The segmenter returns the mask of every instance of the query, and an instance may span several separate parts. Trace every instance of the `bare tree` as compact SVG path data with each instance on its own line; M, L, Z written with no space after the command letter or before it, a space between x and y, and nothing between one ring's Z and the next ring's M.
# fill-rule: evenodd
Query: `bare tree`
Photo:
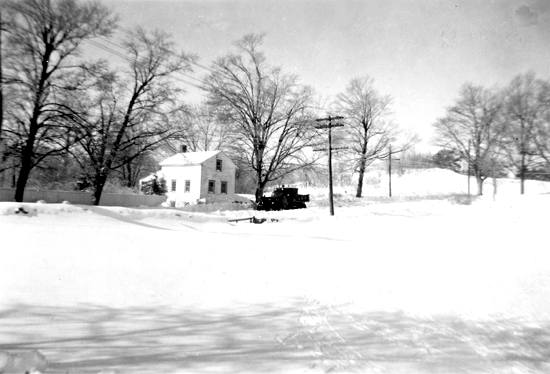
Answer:
M263 52L259 50L263 37L256 35L247 35L235 43L238 53L231 53L216 60L211 67L212 73L205 78L204 88L208 95L208 104L216 108L220 121L230 126L237 135L234 140L233 145L238 148L245 162L256 174L256 200L260 198L268 182L277 180L288 174L314 162L305 154L304 149L315 141L311 123L312 117L308 110L314 93L310 87L300 85L298 79L295 75L283 73L281 68L269 65Z
M168 35L159 31L150 34L139 28L124 45L129 52L128 69L122 73L105 71L98 75L94 91L79 101L79 110L74 112L73 121L77 123L80 149L88 156L81 163L90 176L94 193L93 204L98 205L106 181L112 171L125 167L136 159L149 153L168 139L177 135L178 129L174 124L172 115L182 109L178 99L183 90L176 87L171 78L175 72L191 71L190 63L195 57L182 53L172 52L174 46Z
M505 113L508 124L506 136L504 140L505 145L502 149L506 156L508 168L520 177L520 192L524 195L525 187L525 177L527 171L537 167L540 159L536 145L536 137L537 129L547 103L541 100L543 96L541 92L542 87L542 82L536 79L534 73L531 72L526 74L516 76L511 82L505 91L506 102Z
M396 141L401 133L397 125L390 120L392 98L387 95L381 95L374 87L374 80L370 77L365 77L352 79L344 92L337 96L336 106L338 110L346 119L345 141L350 150L344 154L353 171L358 173L358 181L356 193L356 197L362 197L362 192L364 175L368 166L376 160L387 158L390 150L390 145ZM416 142L416 137L411 136L401 144L395 144L391 154L403 151L411 147Z
M445 117L438 119L434 125L435 129L435 144L445 149L456 150L470 165L477 182L477 195L483 195L483 181L490 176L494 156L504 137L506 130L506 124L503 118L503 101L498 92L469 84L465 84L460 91L460 96L455 105L448 108Z
M539 85L538 100L542 107L537 123L537 125L535 129L534 140L537 151L537 155L541 158L546 172L550 172L550 82L540 80Z
M3 52L2 48L4 33L7 29L4 22L2 14L3 14L2 9L2 5L0 2L0 156L2 151L2 131L4 119L4 82L2 60L3 56Z
M162 148L172 154L180 151L182 144L186 146L188 150L195 152L201 151L222 150L228 150L233 135L231 127L219 121L219 117L216 113L216 109L204 104L184 108L174 115L178 118L174 121L180 132L178 138L167 142L167 144Z
M157 171L158 167L158 162L155 157L158 151L157 148L162 145L158 145L150 146L150 142L141 142L137 143L132 147L128 147L120 157L122 161L119 168L113 170L114 172L112 177L117 177L122 183L123 181L125 187L132 188L137 187L139 180L145 176ZM172 130L169 134L173 134Z
M80 3L75 0L8 0L3 4L8 16L9 23L6 49L10 51L4 66L4 78L12 84L20 99L15 107L11 109L9 121L5 126L4 132L19 149L21 158L15 196L15 201L22 201L30 172L45 158L66 148L67 144L59 143L58 139L66 139L59 125L62 114L57 107L57 98L61 91L76 89L81 82L77 75L80 73L70 64L71 57L78 56L78 49L82 41L99 36L108 36L112 31L116 21L107 8L97 2Z

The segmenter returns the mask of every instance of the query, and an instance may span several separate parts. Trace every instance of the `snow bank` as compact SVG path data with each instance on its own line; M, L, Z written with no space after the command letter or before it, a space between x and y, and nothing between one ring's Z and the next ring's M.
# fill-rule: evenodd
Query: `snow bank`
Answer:
M195 204L176 208L177 210L185 212L192 212L209 213L219 211L233 211L250 210L254 208L254 204L250 202L248 203L217 203Z
M134 220L138 221L147 219L164 220L184 220L199 223L211 222L212 223L227 223L227 219L216 215L211 215L195 212L188 212L173 208L169 209L149 208L133 208L77 205L59 204L51 204L0 202L0 215L17 215L23 217L35 217L41 215L85 215L94 214L117 219Z

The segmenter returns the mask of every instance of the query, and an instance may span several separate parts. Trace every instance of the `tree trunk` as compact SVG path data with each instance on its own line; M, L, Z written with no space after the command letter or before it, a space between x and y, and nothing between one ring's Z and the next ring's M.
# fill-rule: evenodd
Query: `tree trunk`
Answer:
M525 182L525 173L526 169L525 164L525 152L522 151L521 157L520 176L520 194L523 195L525 190L525 186L524 188Z
M97 206L99 205L101 196L107 179L107 175L103 173L98 174L94 179L93 186L93 190L92 205Z
M132 186L132 167L131 162L128 162L126 165L126 187L131 188Z
M34 144L38 132L41 103L44 97L44 91L45 83L47 80L47 72L50 56L52 52L50 48L47 48L42 59L42 69L41 74L33 104L33 113L29 123L29 131L22 157L21 163L21 167L17 183L15 197L15 202L23 202L24 192L31 170L33 169L32 160L35 151Z
M358 181L356 195L357 199L362 197L362 191L364 178L364 174L366 169L366 161L363 157L360 162L359 168Z
M16 202L22 202L24 197L24 191L33 166L32 163L32 158L34 147L34 143L36 135L36 130L37 126L33 120L30 126L30 132L23 153L21 161L21 166L16 186L15 199Z
M266 177L262 175L263 167L262 162L263 154L265 147L262 142L258 142L258 144L255 144L254 151L256 158L256 163L255 167L256 173L256 189L255 193L256 203L259 203L261 198L263 197L264 190L266 182L262 178Z
M492 175L493 183L493 201L495 201L497 193L497 179L493 171L493 177Z
M477 190L477 194L478 196L482 196L483 194L483 180L481 176L476 174Z
M14 200L17 202L23 202L24 195L24 191L30 174L31 169L31 165L30 161L26 162L23 160L17 180L16 187L15 196Z
M256 185L256 191L255 193L256 203L260 203L259 202L264 193L265 185L266 183L260 180L259 180Z

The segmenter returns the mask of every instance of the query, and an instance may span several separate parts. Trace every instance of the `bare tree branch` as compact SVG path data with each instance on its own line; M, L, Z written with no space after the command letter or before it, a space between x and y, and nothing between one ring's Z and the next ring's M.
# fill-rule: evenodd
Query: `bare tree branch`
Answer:
M350 171L358 173L358 181L356 193L357 198L362 196L363 180L366 168L375 161L388 157L390 144L397 142L400 135L400 131L397 125L390 120L392 97L385 95L381 95L374 87L374 80L370 77L365 77L352 79L344 92L338 95L335 105L338 112L346 118L346 127L339 139L337 135L335 144L341 143L349 148L343 152L341 158L345 159ZM395 144L392 153L400 152L412 146L417 138L413 136L407 139L401 144Z
M62 116L52 115L51 108L56 106L71 77L65 68L70 65L69 59L78 55L78 49L82 41L99 36L109 36L114 28L116 20L107 8L97 2L80 3L74 0L47 1L27 0L7 0L3 4L10 20L9 34L6 39L9 53L7 53L4 73L10 83L10 90L21 103L7 112L6 121L7 133L14 137L8 142L18 142L21 160L15 195L16 201L22 201L25 187L32 169L37 166L45 159L66 149L68 145L53 141L55 131L61 131L59 126Z
M238 53L231 53L215 61L211 66L212 73L205 78L204 90L208 93L208 105L217 109L218 120L230 127L236 135L233 145L237 153L244 153L242 159L256 174L256 200L260 198L267 183L278 179L316 161L304 155L304 149L314 142L315 131L310 126L312 118L308 108L314 94L310 87L300 85L296 76L282 72L280 68L269 65L265 56L259 49L263 40L263 36L250 34L235 43Z
M435 144L450 150L455 150L469 163L476 178L478 189L478 196L483 194L483 181L490 176L492 161L504 138L507 128L507 124L504 118L503 101L501 94L495 90L491 90L470 84L466 84L461 88L459 98L454 106L447 108L447 113L445 117L438 119L434 125L435 131Z

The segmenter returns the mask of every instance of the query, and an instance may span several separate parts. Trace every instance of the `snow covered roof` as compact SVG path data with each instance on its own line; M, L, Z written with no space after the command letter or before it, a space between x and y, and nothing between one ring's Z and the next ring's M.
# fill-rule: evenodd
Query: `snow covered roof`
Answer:
M216 151L191 152L179 153L164 160L158 165L165 166L179 166L194 165L198 165L220 153L222 151Z

